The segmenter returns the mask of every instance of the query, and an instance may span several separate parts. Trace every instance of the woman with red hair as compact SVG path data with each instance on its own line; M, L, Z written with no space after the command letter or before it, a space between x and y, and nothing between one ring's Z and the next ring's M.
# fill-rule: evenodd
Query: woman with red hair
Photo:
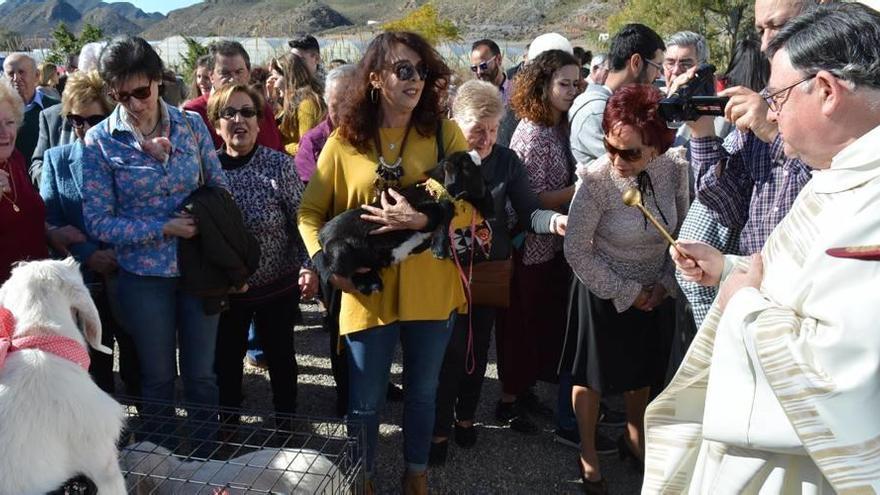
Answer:
M560 370L572 372L575 385L572 397L582 441L579 463L586 493L605 493L605 482L601 475L594 443L594 436L601 394L623 393L627 418L626 432L618 440L619 455L643 463L644 436L643 417L652 386L662 381L666 368L674 320L674 307L669 298L674 292L674 266L668 256L666 241L638 209L625 206L620 196L628 189L637 188L641 193L643 205L671 232L677 232L688 209L688 165L682 148L669 149L675 136L658 113L659 91L651 86L633 84L620 89L609 99L603 118L604 141L607 152L589 167L578 171L580 184L570 206L568 228L564 243L565 255L576 276L572 286L568 327Z

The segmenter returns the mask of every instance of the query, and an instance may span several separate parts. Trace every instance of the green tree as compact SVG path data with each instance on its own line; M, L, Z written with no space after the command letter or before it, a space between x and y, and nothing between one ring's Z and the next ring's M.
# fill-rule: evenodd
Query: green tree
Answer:
M383 24L382 29L386 31L410 31L421 35L429 42L434 45L446 41L459 41L461 38L459 29L452 21L440 19L438 9L431 3L426 3L400 19Z
M74 54L78 54L85 43L100 41L105 38L102 30L98 27L88 23L84 24L78 38L64 23L60 21L52 33L52 47L45 61L59 65L65 64L68 56Z
M183 56L182 60L177 68L177 72L182 75L189 85L191 84L194 76L197 61L200 57L209 53L208 47L199 43L194 38L182 35L187 47L186 54Z
M753 0L630 0L619 13L611 17L608 22L608 31L613 34L623 25L630 22L639 22L651 27L662 36L667 36L679 31L686 30L697 32L707 37L710 48L710 60L721 70L726 66L736 42L743 38L749 33L754 20Z

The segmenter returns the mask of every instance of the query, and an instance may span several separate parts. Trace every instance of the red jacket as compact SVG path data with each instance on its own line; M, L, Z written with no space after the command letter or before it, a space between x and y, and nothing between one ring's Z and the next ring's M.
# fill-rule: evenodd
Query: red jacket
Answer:
M5 193L0 200L0 285L9 278L12 264L19 261L43 259L48 257L45 230L45 208L42 199L31 183L27 173L24 158L18 150L14 150L5 163L0 164L0 169L10 173L9 180L14 192Z
M257 137L257 143L266 147L283 152L285 151L282 142L280 133L275 122L273 112L271 106L266 104L263 110L263 115L259 123L259 133ZM206 94L192 100L187 101L182 107L186 110L196 112L203 118L217 149L224 145L223 140L215 132L214 127L210 122L207 116L207 111L208 95Z

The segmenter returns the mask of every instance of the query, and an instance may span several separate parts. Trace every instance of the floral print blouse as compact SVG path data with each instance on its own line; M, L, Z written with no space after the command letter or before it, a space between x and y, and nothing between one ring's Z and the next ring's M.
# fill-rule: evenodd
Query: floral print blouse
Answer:
M226 181L204 121L196 113L185 113L159 102L170 122L171 153L164 162L145 152L131 128L125 121L120 106L105 120L89 130L85 138L83 173L83 211L87 229L93 237L114 245L120 267L130 273L146 276L179 277L177 262L177 237L163 235L163 225L173 217L189 194L199 187L201 174L205 184L226 187Z

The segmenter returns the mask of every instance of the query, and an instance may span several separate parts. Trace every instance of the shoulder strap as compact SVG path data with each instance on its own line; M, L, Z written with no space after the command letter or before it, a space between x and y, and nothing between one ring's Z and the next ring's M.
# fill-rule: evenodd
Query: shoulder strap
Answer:
M181 110L181 115L184 122L189 132L194 139L196 147L196 154L198 162L199 168L199 173L198 184L200 187L204 185L206 181L203 162L201 155L200 143L189 122L187 110Z
M443 134L442 130L443 124L442 118L437 124L436 133L436 140L438 153L437 158L438 163L445 158L445 152L443 140Z

